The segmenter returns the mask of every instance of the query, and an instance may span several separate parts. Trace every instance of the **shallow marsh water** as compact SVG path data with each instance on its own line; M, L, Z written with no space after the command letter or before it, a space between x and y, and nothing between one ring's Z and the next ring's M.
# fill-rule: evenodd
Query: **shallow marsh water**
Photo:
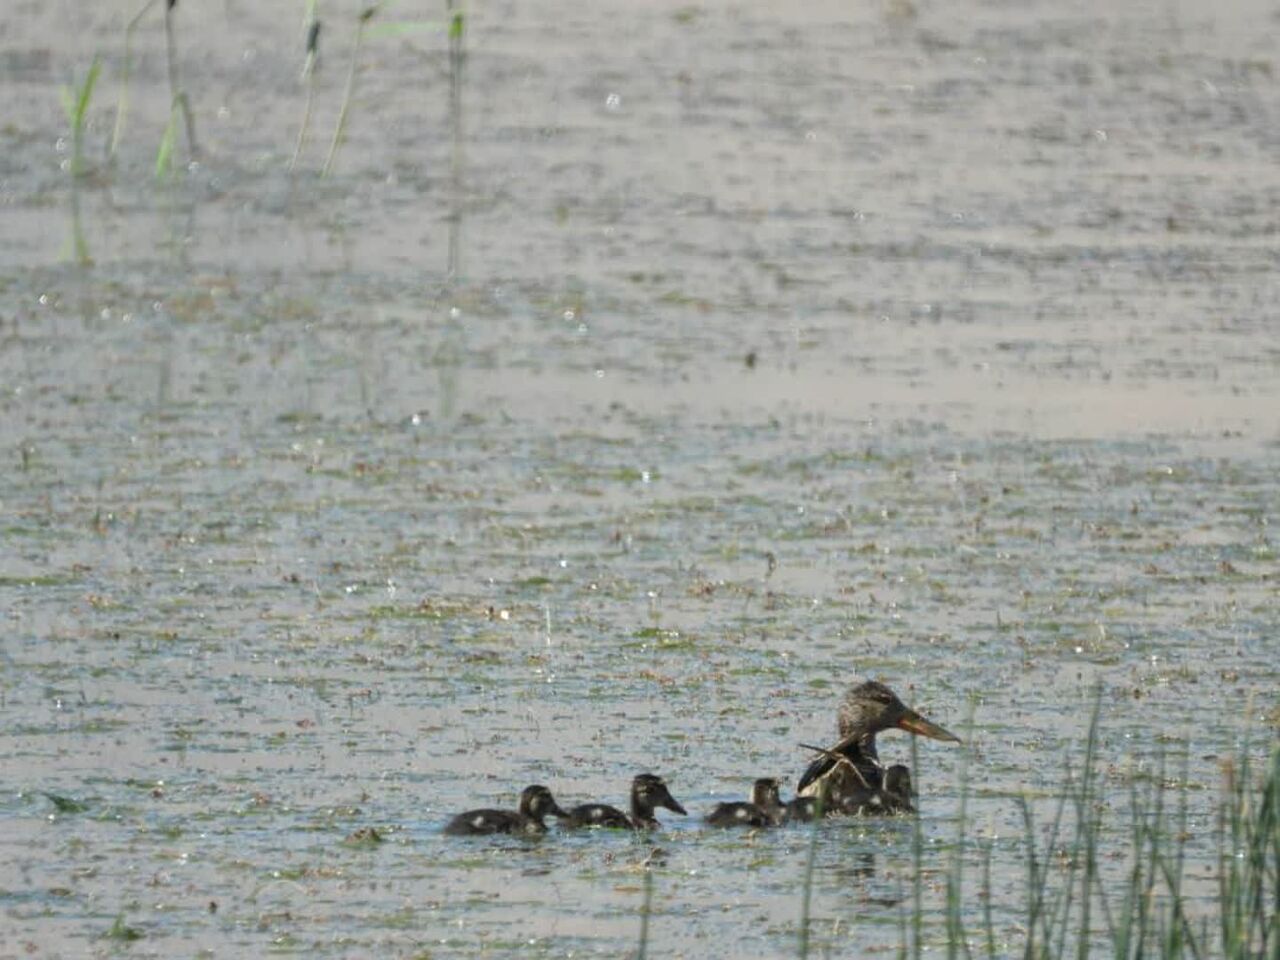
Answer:
M1159 772L1189 790L1189 908L1206 916L1215 886L1218 760L1273 739L1278 718L1276 506L1280 501L1280 341L1277 336L1275 12L1269 4L949 4L481 4L468 13L462 270L446 278L451 193L446 43L439 29L369 36L336 175L316 178L341 93L356 7L327 4L313 139L292 179L286 171L302 109L296 5L180 4L180 59L204 155L159 185L151 173L169 102L159 22L138 34L128 130L113 170L101 162L116 114L125 6L17 4L0 35L0 424L2 513L0 675L0 955L252 955L617 956L636 946L646 864L654 874L651 956L795 956L807 833L709 834L697 817L767 773L794 782L853 674L878 675L935 720L970 734L968 834L992 844L992 907L1001 952L1020 950L1025 858L1018 795L1046 819L1102 684L1102 794L1111 813L1108 876L1125 869L1129 784ZM840 956L895 951L913 866L909 823L826 823L816 846L813 947ZM448 814L472 805L511 805L525 783L548 783L562 803L623 799L631 775L657 770L694 815L649 838L590 835L470 842L439 835ZM920 744L927 945L944 946L942 878L956 831L962 751ZM59 86L83 76L95 52L103 57L74 224ZM984 906L972 842L963 917L976 932ZM403 2L384 19L437 20L440 9ZM345 839L365 825L385 832L374 847ZM905 758L904 737L887 735L882 754Z

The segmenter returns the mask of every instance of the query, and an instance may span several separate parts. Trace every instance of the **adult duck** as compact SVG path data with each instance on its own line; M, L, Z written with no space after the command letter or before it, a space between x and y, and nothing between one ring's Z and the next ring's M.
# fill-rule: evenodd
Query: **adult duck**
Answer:
M888 785L877 753L876 734L895 728L941 741L960 742L958 737L905 705L895 693L882 683L869 680L854 685L847 692L837 713L839 742L829 748L816 748L819 754L802 775L797 790L797 797L816 797L827 813L905 812L910 809L911 781L909 769L902 765ZM905 795L903 791L903 774L905 778Z

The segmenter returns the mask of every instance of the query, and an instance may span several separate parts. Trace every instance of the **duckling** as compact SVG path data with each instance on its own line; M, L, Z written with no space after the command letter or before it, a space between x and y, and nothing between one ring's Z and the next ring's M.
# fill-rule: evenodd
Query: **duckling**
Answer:
M708 825L719 827L747 826L757 828L779 825L785 817L785 809L780 800L778 779L772 778L760 778L754 782L750 802L728 802L718 804L706 818Z
M912 800L915 795L910 770L907 766L900 764L891 765L885 772L882 792L885 798L886 813L914 813L915 809Z
M856 794L846 794L841 800L837 808L838 812L853 815L891 815L912 813L915 809L912 803L914 793L909 767L896 763L884 770L878 788L868 791L861 791Z
M594 826L627 829L655 829L661 825L654 815L655 808L664 807L684 816L686 810L672 797L664 780L657 775L645 773L636 776L632 783L630 803L631 811L630 815L614 807L604 804L584 804L572 808L566 816L566 825L573 827Z
M813 796L798 796L784 804L784 823L799 822L809 822L817 817L820 802L820 798Z
M546 832L544 817L549 814L561 818L569 816L557 804L547 787L539 785L532 785L525 788L521 795L518 810L477 809L459 814L452 818L443 830L445 834L454 836L505 833L541 834Z

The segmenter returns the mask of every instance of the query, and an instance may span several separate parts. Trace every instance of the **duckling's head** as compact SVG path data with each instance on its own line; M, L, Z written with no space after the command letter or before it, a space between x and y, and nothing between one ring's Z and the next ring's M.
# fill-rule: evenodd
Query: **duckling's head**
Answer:
M549 789L540 785L532 785L525 788L521 796L519 807L520 812L528 816L539 820L548 815L553 815L557 817L565 817L569 815L558 806Z
M758 806L766 810L781 806L779 781L775 778L759 778L754 782L751 795L751 801Z
M961 742L958 737L906 706L895 693L882 683L869 680L853 685L847 692L838 712L838 726L842 740L854 740L873 736L882 731L896 727L910 733L945 741Z
M653 810L660 806L685 816L686 811L671 795L665 782L661 777L653 774L646 773L635 776L632 786L632 802L635 813L651 815Z

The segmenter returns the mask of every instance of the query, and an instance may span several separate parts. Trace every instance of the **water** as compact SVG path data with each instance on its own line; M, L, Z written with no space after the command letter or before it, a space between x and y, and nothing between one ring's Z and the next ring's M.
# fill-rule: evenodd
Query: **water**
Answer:
M794 785L852 676L878 675L931 718L964 735L971 703L969 837L991 843L994 916L1000 951L1020 952L1026 853L1016 795L1049 817L1068 756L1082 747L1095 683L1103 686L1102 791L1111 812L1107 876L1125 869L1129 783L1158 772L1189 787L1189 910L1206 916L1215 890L1218 760L1274 736L1279 406L1270 212L1280 191L1266 5L801 5L480 5L468 19L459 277L449 281L451 159L446 41L439 29L369 35L335 176L317 179L342 92L356 7L327 3L312 136L292 180L286 173L303 108L301 10L229 2L177 8L179 56L204 155L163 184L152 173L169 101L160 21L138 32L127 131L113 172L102 164L119 89L125 9L52 5L16 9L0 51L0 338L2 657L0 953L107 954L133 929L132 953L618 956L637 944L646 868L655 876L650 956L795 956L808 832L709 833L697 819L765 774ZM817 846L813 951L896 950L914 871L908 822L825 823ZM624 800L631 775L659 771L692 815L653 837L582 835L474 842L438 834L452 812L512 803L526 783L547 783L562 804ZM927 741L919 753L927 942L944 944L942 879L956 831L962 751ZM83 76L95 51L103 56L74 220L58 86ZM968 847L964 920L981 923L977 846ZM403 4L380 21L442 21L436 7ZM343 842L366 825L384 832L381 846ZM904 760L905 737L888 734L881 755ZM63 813L48 794L85 804Z

